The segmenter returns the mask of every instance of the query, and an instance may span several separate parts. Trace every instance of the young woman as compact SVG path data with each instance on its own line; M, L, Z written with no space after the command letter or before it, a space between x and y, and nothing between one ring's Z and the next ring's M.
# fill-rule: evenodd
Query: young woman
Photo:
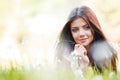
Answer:
M107 69L109 69L109 66L111 66L112 70L116 71L116 55L117 55L115 51L112 47L108 42L102 31L101 27L94 12L88 7L86 6L81 6L83 7L78 7L73 9L70 14L68 18L68 20L64 26L61 32L59 37L59 41L57 47L57 58L59 65L60 63L63 67L63 63L64 64L71 67L73 69L78 69L83 71L88 66L96 66L100 72L101 71L103 67Z

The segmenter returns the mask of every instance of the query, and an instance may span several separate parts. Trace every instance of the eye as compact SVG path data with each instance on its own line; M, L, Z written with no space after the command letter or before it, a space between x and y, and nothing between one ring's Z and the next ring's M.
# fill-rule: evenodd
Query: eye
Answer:
M85 30L89 30L90 28L90 26L89 25L85 25L84 28Z
M78 30L77 28L74 28L70 31L75 32L79 31Z

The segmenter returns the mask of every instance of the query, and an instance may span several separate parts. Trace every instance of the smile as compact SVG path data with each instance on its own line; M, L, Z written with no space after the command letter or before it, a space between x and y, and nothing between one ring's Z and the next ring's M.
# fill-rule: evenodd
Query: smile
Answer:
M85 37L84 39L80 39L81 44L82 43L86 42L87 39Z

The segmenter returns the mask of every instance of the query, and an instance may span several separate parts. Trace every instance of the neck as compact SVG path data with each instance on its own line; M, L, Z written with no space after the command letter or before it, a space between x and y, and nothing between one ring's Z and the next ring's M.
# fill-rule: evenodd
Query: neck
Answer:
M87 51L88 54L90 50L90 44L89 46L85 46L85 47Z

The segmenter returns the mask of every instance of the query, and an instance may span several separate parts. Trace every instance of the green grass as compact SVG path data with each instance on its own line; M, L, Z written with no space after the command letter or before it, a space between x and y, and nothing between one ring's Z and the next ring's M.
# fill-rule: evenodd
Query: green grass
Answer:
M39 66L34 68L33 67L29 68L25 67L27 66L23 66L17 65L19 66L14 66L12 63L9 69L7 67L6 69L1 67L0 68L0 80L120 80L120 71L119 71L116 73L108 71L104 71L104 73L100 74L96 74L95 71L94 72L91 68L87 68L89 69L85 72L87 73L84 73L84 78L82 78L79 76L76 77L72 72L66 69L55 68L49 65L46 65L46 67Z
M118 69L117 73L115 73L111 71L104 70L104 71L101 75L101 73L98 74L96 69L93 70L91 67L87 69L85 73L84 72L84 76L83 78L79 76L75 76L72 71L69 71L71 70L64 68L66 69L62 68L57 68L54 66L46 63L45 65L41 65L34 67L36 66L28 65L24 65L26 64L21 65L16 62L12 61L6 62L0 61L0 80L120 80L120 64L116 67L118 67Z

